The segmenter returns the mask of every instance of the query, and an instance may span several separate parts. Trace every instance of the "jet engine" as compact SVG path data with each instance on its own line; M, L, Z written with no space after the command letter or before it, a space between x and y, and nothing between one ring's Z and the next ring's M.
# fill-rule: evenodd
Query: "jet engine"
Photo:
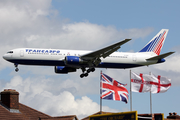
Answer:
M76 72L76 68L67 67L61 66L55 66L55 73L66 74L69 72Z
M86 64L88 62L83 60L77 56L66 56L65 59L65 64L68 65L73 65Z

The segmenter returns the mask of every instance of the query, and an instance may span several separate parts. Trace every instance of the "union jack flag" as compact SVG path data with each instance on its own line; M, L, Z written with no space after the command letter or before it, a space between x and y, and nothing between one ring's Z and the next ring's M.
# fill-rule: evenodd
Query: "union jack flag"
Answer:
M112 78L105 74L101 73L101 99L114 100L123 101L127 103L128 101L128 90L123 86L127 86L124 84L120 83Z

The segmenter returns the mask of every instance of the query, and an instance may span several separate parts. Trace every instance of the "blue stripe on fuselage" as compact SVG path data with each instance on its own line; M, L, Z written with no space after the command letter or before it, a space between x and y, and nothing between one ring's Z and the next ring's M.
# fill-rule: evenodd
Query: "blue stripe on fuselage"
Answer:
M37 65L52 66L65 66L64 61L56 60L19 60L15 59L17 60L7 60L10 62L24 65Z
M10 62L18 64L27 65L37 65L52 66L65 66L65 65L64 61L56 60L19 60L21 59L17 60L18 59L14 60L7 60ZM98 68L118 68L116 69L120 68L124 69L125 68L130 68L142 66L144 65L135 64L131 64L117 63L102 63L104 62L100 63L97 67ZM88 65L86 66L87 65L83 65L84 67L88 67ZM79 66L83 67L80 65L79 65Z
M132 64L118 63L102 63L100 64L96 67L103 68L118 68L116 69L120 68L124 69L125 68L130 68L143 66L144 65L136 64Z

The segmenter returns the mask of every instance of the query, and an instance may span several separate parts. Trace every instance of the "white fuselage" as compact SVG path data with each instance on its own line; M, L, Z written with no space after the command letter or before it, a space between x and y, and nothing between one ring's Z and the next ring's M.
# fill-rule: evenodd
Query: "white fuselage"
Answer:
M65 66L64 60L66 56L77 56L79 57L83 55L92 52L90 51L77 50L73 50L53 49L48 49L30 48L17 48L19 49L14 49L5 54L3 57L6 60L16 64L32 65L36 65L55 66ZM147 65L155 64L159 61L157 60L145 60L147 59L156 56L156 54L152 52L139 52L135 53L119 52L115 52L105 58L101 58L101 63L97 66L95 67L106 68L129 68ZM81 66L82 65L79 65L79 69ZM87 67L86 65L83 66Z

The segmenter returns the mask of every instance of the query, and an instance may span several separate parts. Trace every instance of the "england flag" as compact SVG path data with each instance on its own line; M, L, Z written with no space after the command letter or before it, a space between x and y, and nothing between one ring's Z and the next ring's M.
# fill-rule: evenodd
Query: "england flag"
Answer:
M131 91L136 92L149 92L151 91L153 93L161 93L165 92L170 88L171 84L171 80L163 76L157 75L159 76L156 76L152 74L151 75L147 74L141 74L143 73L137 74L133 72L131 72Z
M152 78L151 85L152 85L151 90L152 93L163 93L167 91L171 86L171 79L166 78L168 77L160 76L161 75L156 76L152 74L152 76L151 74Z
M137 74L133 72L131 72L131 91L136 92L140 92L141 93L146 92L150 92L151 90L151 86L153 85L150 84L151 80L151 76L147 74L141 74L143 73Z

